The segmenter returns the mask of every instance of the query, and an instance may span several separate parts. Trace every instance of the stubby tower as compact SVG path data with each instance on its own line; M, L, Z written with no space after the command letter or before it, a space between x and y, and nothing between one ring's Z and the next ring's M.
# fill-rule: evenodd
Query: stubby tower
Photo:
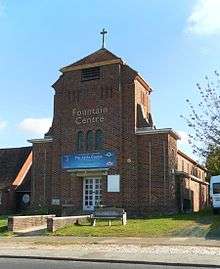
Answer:
M99 204L123 207L131 214L140 215L156 212L174 212L178 209L175 192L175 181L173 173L176 167L177 155L176 142L178 135L170 129L156 129L153 124L150 106L150 95L152 90L146 81L134 70L127 65L118 57L104 48L104 36L106 32L103 28L103 41L101 49L74 63L61 69L62 74L53 86L55 91L54 102L54 114L52 126L43 139L33 139L33 166L32 189L32 205L38 207L48 207L52 209L58 209L65 214L78 213L84 211L91 212Z

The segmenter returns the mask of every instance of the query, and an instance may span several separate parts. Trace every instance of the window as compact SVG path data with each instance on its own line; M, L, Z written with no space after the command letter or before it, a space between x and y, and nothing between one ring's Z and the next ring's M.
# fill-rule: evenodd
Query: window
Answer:
M88 150L92 150L93 149L94 141L93 131L89 130L87 133L86 140L86 149Z
M95 68L91 68L83 69L81 75L81 80L84 81L98 79L100 79L100 67L93 67Z
M213 183L213 194L220 194L220 183Z
M182 170L183 172L185 167L184 166L184 160L182 160Z
M103 148L104 140L104 136L102 131L101 130L97 130L95 134L95 149L97 150L101 150Z
M82 151L84 148L84 136L82 131L79 131L77 135L77 151Z

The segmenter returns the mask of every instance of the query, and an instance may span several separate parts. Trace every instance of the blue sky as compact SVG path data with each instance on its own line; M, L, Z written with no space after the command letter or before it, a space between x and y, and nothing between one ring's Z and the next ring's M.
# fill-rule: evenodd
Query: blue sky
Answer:
M101 42L100 30L104 27L108 30L106 47L114 53L122 58L132 67L138 71L153 88L152 99L153 118L158 128L171 127L182 133L183 137L180 147L190 154L190 149L186 142L186 133L188 132L185 122L180 118L180 114L187 114L188 110L185 99L189 98L196 102L198 98L195 85L198 82L204 83L205 74L212 77L214 70L220 70L220 15L220 0L135 0L113 0L109 1L93 0L43 0L39 1L29 0L0 0L0 134L0 147L14 147L28 145L26 139L41 137L50 123L53 111L53 90L51 86L58 78L60 68L75 61L100 48Z

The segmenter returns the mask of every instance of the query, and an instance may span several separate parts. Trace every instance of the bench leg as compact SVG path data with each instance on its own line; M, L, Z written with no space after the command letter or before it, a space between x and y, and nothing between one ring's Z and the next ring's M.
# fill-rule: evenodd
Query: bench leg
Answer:
M127 214L125 212L122 217L122 225L126 225L127 223Z
M111 220L108 220L108 225L111 226Z
M92 226L94 226L95 228L96 224L96 219L93 219Z

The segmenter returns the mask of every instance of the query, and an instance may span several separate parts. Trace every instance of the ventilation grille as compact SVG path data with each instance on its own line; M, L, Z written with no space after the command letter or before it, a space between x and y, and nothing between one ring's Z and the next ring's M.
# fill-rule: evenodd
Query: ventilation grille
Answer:
M91 68L83 69L81 75L81 80L84 81L98 79L100 79L100 67L94 67L96 68Z

